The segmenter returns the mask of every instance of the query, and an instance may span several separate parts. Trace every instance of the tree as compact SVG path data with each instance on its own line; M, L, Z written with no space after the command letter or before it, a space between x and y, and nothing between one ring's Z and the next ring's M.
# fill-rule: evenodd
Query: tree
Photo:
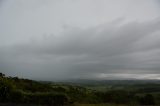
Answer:
M0 72L0 77L5 77L5 74L1 73Z

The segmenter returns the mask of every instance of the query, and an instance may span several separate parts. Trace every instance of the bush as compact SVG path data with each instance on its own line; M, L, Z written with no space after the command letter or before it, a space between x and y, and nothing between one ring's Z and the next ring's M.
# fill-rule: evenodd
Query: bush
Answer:
M5 78L0 77L0 102L5 102L9 100L10 96L11 93L13 89L13 85Z
M11 92L10 95L10 100L8 101L15 103L24 103L25 101L25 96L22 91L19 90L15 90Z
M46 104L47 106L47 104L56 106L60 106L64 104L68 103L68 99L66 95L62 94L48 93L26 93L25 96L25 100L27 103L38 104Z
M143 97L140 97L139 101L141 105L155 105L155 101L153 96L151 94L147 94Z

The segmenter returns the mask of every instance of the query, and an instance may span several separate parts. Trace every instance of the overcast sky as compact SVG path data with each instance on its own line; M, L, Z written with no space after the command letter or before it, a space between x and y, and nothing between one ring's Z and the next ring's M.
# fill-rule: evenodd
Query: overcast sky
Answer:
M0 71L8 75L39 80L56 80L78 78L101 79L130 78L145 79L160 79L160 4L159 0L0 0Z

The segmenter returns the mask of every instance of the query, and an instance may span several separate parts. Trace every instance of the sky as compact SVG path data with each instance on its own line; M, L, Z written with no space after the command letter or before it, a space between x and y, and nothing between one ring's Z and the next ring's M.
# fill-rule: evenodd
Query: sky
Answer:
M160 79L160 2L157 0L0 0L0 72L4 73L9 76L17 76L21 78L28 78L38 80L53 80L76 79L126 79L130 78L139 79Z

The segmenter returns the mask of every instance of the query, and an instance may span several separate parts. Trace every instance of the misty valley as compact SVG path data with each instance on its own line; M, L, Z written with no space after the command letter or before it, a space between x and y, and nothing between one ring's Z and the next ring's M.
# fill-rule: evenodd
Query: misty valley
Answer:
M59 82L37 81L26 79L15 77L5 76L4 74L0 73L0 105L3 106L135 106L160 105L160 81L158 80L93 80L81 79L67 80Z

